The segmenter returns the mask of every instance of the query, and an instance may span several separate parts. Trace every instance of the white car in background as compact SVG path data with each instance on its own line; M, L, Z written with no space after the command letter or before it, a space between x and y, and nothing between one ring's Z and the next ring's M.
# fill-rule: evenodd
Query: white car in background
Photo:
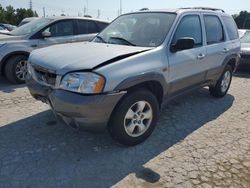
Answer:
M1 26L0 27L0 34L4 34L9 33L9 31Z
M240 29L238 30L239 34L239 37L242 38L245 34L245 33L250 30L245 29Z

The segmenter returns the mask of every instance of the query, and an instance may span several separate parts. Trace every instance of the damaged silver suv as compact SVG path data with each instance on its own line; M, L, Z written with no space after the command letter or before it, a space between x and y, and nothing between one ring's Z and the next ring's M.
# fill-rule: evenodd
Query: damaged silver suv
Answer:
M119 17L91 42L59 45L37 50L31 53L28 64L28 74L26 80L29 90L33 97L49 104L54 112L69 125L76 128L82 128L88 130L103 130L107 128L113 137L121 143L127 145L135 145L144 141L153 131L157 122L159 111L164 101L168 101L188 91L208 86L211 95L215 97L221 97L225 96L230 86L233 72L237 67L239 59L240 42L235 22L231 16L218 9L214 9L198 7L199 8L186 8L174 10L144 11L126 14Z

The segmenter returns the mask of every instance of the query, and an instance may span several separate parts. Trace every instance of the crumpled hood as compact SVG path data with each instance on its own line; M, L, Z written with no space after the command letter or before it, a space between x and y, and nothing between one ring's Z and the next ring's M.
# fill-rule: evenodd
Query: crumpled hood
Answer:
M244 53L250 54L250 43L242 43L241 46L241 53L243 53L246 54Z
M54 71L58 74L62 75L66 73L71 71L84 70L89 70L94 68L101 64L114 59L117 58L121 59L125 58L131 54L136 54L150 49L152 48L141 47L137 47L121 45L108 44L91 42L81 42L79 43L73 43L53 46L33 51L30 56L29 61L33 64L37 65L49 70Z

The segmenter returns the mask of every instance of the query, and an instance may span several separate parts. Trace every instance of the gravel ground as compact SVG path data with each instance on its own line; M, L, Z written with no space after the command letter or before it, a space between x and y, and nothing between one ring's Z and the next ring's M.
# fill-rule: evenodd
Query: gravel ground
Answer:
M209 96L207 89L203 89L177 100L166 106L162 110L158 125L151 137L144 143L135 147L127 148L119 145L110 138L107 132L97 134L77 131L68 127L61 122L56 120L48 106L34 100L29 94L25 86L10 86L4 79L0 77L0 188L7 188L12 187L29 188L34 187L38 188L63 187L154 187L241 187L250 188L250 76L240 74L234 78L229 94L224 99L214 99Z

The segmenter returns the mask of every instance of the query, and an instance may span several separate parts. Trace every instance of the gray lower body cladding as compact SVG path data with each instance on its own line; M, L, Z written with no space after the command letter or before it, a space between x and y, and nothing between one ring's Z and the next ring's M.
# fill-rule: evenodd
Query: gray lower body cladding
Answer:
M54 89L42 85L31 79L25 81L26 82L30 92L33 97L44 102L48 102L55 113L64 120L65 123L73 127L85 130L94 131L103 131L106 127L113 110L118 102L122 97L125 93L104 94L100 95L83 95L62 90Z

